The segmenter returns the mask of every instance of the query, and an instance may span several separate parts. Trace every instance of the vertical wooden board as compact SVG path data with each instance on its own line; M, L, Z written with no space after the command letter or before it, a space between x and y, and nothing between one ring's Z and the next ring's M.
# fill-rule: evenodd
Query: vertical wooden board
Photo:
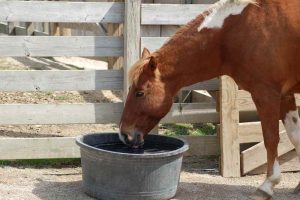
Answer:
M226 76L221 76L220 100L221 104L220 115L221 113L220 122L221 120L220 128L221 164L221 172L224 177L240 177L240 154L238 133L239 115L237 104L237 92L238 88L234 81L230 77Z
M129 83L128 82L128 72L131 66L139 59L140 51L140 28L141 4L141 0L127 0L125 3L125 18L124 39L124 72L124 99L126 99L126 95L127 96Z
M119 36L119 37L123 35L123 24L109 23L107 26L107 32L109 36ZM109 57L107 58L108 64L109 69L121 69L123 66L124 60L123 62L123 57ZM108 2L124 2L124 0L108 0Z

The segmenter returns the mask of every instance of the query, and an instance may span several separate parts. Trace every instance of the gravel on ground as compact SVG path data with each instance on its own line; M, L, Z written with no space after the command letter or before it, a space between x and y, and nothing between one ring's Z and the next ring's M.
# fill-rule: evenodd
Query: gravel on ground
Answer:
M83 192L81 186L81 168L77 167L76 168L46 169L23 168L3 167L0 170L0 200L93 200ZM181 178L177 194L172 200L246 200L264 180L265 175L248 176L240 178L224 178L215 173L206 173L186 170L181 173ZM300 196L291 193L298 183L300 179L300 173L283 173L281 183L276 187L275 192L274 200L299 200Z

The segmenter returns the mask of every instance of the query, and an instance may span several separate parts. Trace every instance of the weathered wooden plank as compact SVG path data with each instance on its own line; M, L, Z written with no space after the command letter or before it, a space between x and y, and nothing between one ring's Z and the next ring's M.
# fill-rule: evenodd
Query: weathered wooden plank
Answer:
M140 18L141 12L141 0L128 0L125 4L125 16L124 37L124 42L125 46L124 55L124 97L125 100L127 95L129 85L128 81L128 77L127 75L131 66L140 58L140 39L141 31L140 27L141 17Z
M51 70L28 71L14 70L7 70L3 71L0 71L0 91L66 91L103 90L107 89L114 90L123 90L123 72L120 70L61 70L57 71Z
M79 158L80 154L79 147L75 143L75 138L71 137L54 137L52 138L0 138L0 160L4 160L27 159L41 159L62 158Z
M300 167L299 160L298 156L295 150L293 150L279 157L280 168L281 172L293 172L300 171ZM263 174L267 172L267 164L264 164L264 165L253 170L248 173L250 175Z
M75 144L75 137L53 137L51 138L0 138L0 160L6 160L29 159L39 159L62 158L79 158L80 156L79 146ZM188 141L190 148L186 155L189 156L204 156L219 155L219 146L218 141L216 136L183 136L182 138Z
M149 48L147 49L151 52L153 52L160 48L164 43L168 41L169 37L141 37L141 49L145 48L143 47Z
M185 156L211 156L220 155L220 145L217 136L180 136L180 138L182 138L186 140L189 144L189 149L185 154Z
M256 110L256 109L255 105L253 101L250 93L244 90L239 90L238 93L238 107L240 111L249 111Z
M239 141L238 134L239 114L237 106L237 92L238 88L234 81L228 76L221 76L220 100L221 104L220 112L221 116L220 121L221 121L220 128L221 158L221 172L224 177L240 177L240 145Z
M0 1L0 21L12 21L35 22L72 22L95 23L124 23L124 3L96 2L74 2L42 1L33 2L31 1Z
M119 122L123 107L123 103L100 103L96 104L25 104L4 104L0 105L0 125L34 124L82 124L105 123L119 123ZM214 105L205 104L198 103L200 104L173 104L171 110L166 117L162 119L162 122L176 123L217 122L220 120L218 114L213 107Z
M263 165L267 162L267 153L264 144L264 142L261 142L256 145L242 152L241 163L242 161L242 174L246 174L251 171ZM280 135L280 141L278 147L278 156L281 156L293 150L294 148L289 139L286 132L281 132Z
M95 37L91 36L8 36L0 36L0 56L37 56L41 57L54 56L105 56L123 56L123 38L119 37L99 36Z
M196 5L192 5L172 4L143 4L142 7L142 19L141 21L142 25L153 25L157 24L164 25L181 25L185 24L196 17L209 8L209 5L200 4Z
M239 133L239 142L242 143L252 143L259 142L263 141L263 138L261 124L260 122L248 122L244 123L239 123L238 131ZM284 126L281 121L279 127L280 132L285 130Z
M195 104L173 104L171 111L162 119L162 123L166 122L179 123L206 123L204 122L218 123L219 121L219 113L216 112L215 105L213 104L201 103L197 103Z
M49 36L49 34L45 32L40 32L42 31L35 30L33 33L34 36Z
M181 90L207 90L214 91L219 90L219 88L220 80L218 78L214 78L216 79L212 79L207 81L202 82L186 87L185 87Z
M97 104L38 104L34 105L28 104L6 104L0 105L0 124L66 124L83 123L87 124L94 123L118 123L123 107L122 103L101 103Z
M256 109L255 105L253 101L250 93L244 90L239 90L238 93L238 106L240 111L251 111L256 110ZM296 101L296 103L299 107L300 103L300 95L298 94L295 95Z

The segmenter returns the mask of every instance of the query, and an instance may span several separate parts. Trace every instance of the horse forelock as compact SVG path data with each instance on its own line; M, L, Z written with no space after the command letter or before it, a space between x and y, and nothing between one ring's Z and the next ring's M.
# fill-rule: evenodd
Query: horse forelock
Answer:
M148 61L149 63L149 59L142 59L138 61L131 67L130 71L129 69L128 77L129 81L129 85L131 85L137 82L141 74L142 73L144 68L147 63Z

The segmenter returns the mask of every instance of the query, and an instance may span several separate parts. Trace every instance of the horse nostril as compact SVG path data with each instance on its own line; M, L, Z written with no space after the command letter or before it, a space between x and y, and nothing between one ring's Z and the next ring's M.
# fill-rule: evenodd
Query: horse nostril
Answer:
M137 133L136 136L137 139L140 140L142 139L142 134L141 133Z

